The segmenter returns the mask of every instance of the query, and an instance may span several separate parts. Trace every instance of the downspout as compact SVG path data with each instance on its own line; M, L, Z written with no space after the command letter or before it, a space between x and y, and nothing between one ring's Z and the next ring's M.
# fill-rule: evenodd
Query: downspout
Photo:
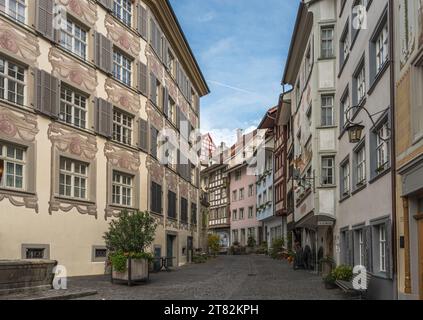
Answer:
M395 124L396 120L395 115L395 54L394 13L394 0L389 0L389 19L388 17L390 33L389 31L390 51L390 92L390 101L391 133L391 146L392 162L391 166L392 208L392 253L393 261L392 265L393 281L393 296L396 301L398 298L398 289L397 266L397 253L398 249L397 240L397 228L396 199L396 174L397 170L396 165L396 137Z

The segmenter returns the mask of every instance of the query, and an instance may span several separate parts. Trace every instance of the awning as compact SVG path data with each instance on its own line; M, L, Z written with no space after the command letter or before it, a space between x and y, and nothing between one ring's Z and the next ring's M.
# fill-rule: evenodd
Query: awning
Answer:
M295 228L301 228L316 229L319 227L330 226L334 226L336 219L332 216L327 215L323 214L314 214L314 212L311 212L295 224Z

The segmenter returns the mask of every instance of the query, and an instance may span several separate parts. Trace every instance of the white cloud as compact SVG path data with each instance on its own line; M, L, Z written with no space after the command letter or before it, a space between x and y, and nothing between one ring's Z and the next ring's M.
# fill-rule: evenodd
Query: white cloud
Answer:
M216 56L223 54L232 49L234 43L234 39L230 37L227 37L219 40L207 49L202 53L202 57L205 61L209 61L213 60Z
M203 15L198 17L197 21L201 23L204 23L209 22L213 20L214 20L215 17L215 13L212 11L211 11L207 12L207 13Z

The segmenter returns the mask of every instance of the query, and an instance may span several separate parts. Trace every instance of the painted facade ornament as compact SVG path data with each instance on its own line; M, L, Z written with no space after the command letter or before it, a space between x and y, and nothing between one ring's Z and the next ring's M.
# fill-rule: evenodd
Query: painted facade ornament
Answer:
M73 85L81 89L86 92L92 93L95 91L98 84L96 71L93 69L75 61L71 58L61 52L59 49L52 47L49 53L49 61L51 62L53 69L53 75L57 77L67 81Z
M6 199L8 199L11 204L17 207L24 207L30 209L34 209L36 213L39 213L38 201L38 197L36 195L32 196L21 196L17 194L16 195L12 193L9 194L3 191L0 195L0 202Z
M85 134L80 133L58 123L50 123L48 131L48 136L52 143L55 148L61 152L68 153L75 156L80 157L88 161L95 160L98 149L97 146L96 137L91 135Z
M168 190L170 190L173 192L177 193L178 179L178 178L171 170L167 169L166 170L166 181Z
M0 107L0 135L3 135L9 138L16 138L25 142L34 142L35 138L39 131L36 116L32 114L21 113L15 112L7 108Z
M132 93L127 89L122 87L116 83L113 79L108 78L105 82L105 89L108 95L108 99L112 104L117 106L129 112L134 114L138 114L139 110L140 110L141 106L139 98L136 94Z
M66 200L59 199L52 197L49 203L49 212L51 215L53 211L54 212L61 211L66 213L71 211L72 209L76 209L80 214L85 215L95 216L97 219L97 206L94 204L89 204L83 203L79 204L75 201L71 201L67 202Z
M148 101L146 105L146 110L148 118L153 126L158 130L162 130L164 126L163 123L163 118L156 110L153 106L152 106L150 101Z
M186 182L181 178L179 178L179 188L180 196L185 198L188 199L188 197L189 191L187 182Z
M148 156L147 160L147 164L146 166L150 176L151 180L161 185L163 184L164 174L164 166L160 165L157 161L150 156Z
M81 0L58 0L60 4L66 8L69 12L84 23L92 27L93 27L98 19L97 10L97 5L91 1Z
M34 65L36 64L37 59L41 54L38 40L35 36L28 32L24 32L1 19L0 20L0 50L17 58L23 60L29 64Z
M148 67L149 69L161 83L163 83L162 78L163 80L164 68L161 62L157 60L155 53L154 53L150 47L151 46L146 46L146 54L148 63Z
M166 71L165 76L165 85L168 90L169 95L170 95L175 102L179 101L178 100L178 90L177 86L172 78L168 74Z
M117 146L107 141L104 148L104 153L109 163L124 170L127 170L133 172L137 172L141 164L140 158L138 152L128 150Z
M108 15L105 20L105 25L108 32L109 37L111 38L115 45L122 49L132 56L137 57L139 56L141 50L141 46L139 38L134 34L130 32L125 28L118 23L112 15Z

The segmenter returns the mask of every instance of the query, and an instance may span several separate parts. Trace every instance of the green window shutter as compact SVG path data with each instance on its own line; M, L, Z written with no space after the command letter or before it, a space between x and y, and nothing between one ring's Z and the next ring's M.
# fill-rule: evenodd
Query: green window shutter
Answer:
M96 98L95 105L95 129L96 133L104 137L108 138L112 138L113 116L112 118L113 113L113 109L112 104L105 100L100 98Z
M151 125L150 132L151 141L150 150L150 154L155 158L157 158L157 152L158 134L158 130L152 126Z
M138 89L144 96L148 96L148 78L147 65L141 62L138 63L139 74L138 85Z
M157 106L157 81L155 75L152 73L150 73L150 99L153 103L153 104Z
M35 106L34 106L36 110L45 115L54 118L58 118L60 102L60 81L56 78L50 74L42 70L35 70L35 91L36 93Z
M107 73L112 73L113 65L113 49L112 42L105 36L97 32L95 35L95 63L98 68L103 71Z
M148 13L146 9L143 6L139 5L138 6L138 17L137 30L142 37L146 40L147 40L148 34L148 29L147 25L148 17Z
M147 152L148 152L148 123L147 121L143 119L139 119L139 147L142 151Z

